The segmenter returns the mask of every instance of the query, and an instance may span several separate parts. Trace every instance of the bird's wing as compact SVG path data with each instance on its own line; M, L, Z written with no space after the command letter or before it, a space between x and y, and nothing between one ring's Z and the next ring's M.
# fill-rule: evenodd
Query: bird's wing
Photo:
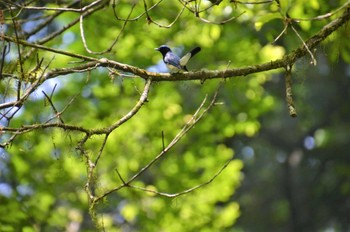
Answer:
M166 64L174 66L180 69L182 69L180 62L180 58L178 56L171 52L169 52L165 55L164 60L164 61Z
M191 57L192 56L191 53L187 53L187 54L183 56L180 60L180 64L181 66L185 66L187 64Z

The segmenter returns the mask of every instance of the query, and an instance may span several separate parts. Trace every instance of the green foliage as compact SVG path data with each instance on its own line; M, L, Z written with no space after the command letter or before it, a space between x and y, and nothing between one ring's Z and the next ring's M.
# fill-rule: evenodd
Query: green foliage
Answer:
M42 128L17 136L6 150L2 150L0 180L12 190L8 196L0 195L0 231L72 231L75 224L83 231L94 231L93 218L101 230L110 231L230 231L243 212L235 197L237 190L244 179L243 168L246 164L241 155L237 158L246 139L257 138L268 119L268 115L276 109L283 109L281 101L284 97L282 89L279 94L271 94L266 87L281 70L225 80L207 80L202 83L194 81L153 83L147 101L137 114L110 134L104 147L104 135L91 136L84 145L85 153L80 152L79 145L85 133L59 128ZM161 44L168 44L180 53L198 45L203 49L187 66L192 70L221 70L258 64L281 58L303 43L290 29L278 45L270 45L283 29L283 21L288 14L295 18L311 18L335 9L325 1L274 1L270 4L239 5L223 1L217 6L209 7L210 1L204 3L209 9L199 14L201 20L186 9L170 28L160 27L153 22L166 26L173 22L184 6L176 1L164 1L159 3L159 8L147 11L152 22L144 16L135 19L146 10L143 1L118 1L114 11L111 5L107 5L103 10L84 18L83 25L87 48L94 52L101 52L109 48L118 36L117 44L106 54L89 54L83 46L79 24L48 42L44 46L57 48L74 53L109 59L146 69L161 61L161 55L153 50ZM139 99L145 84L143 79L131 77L126 72L115 76L106 69L99 68L86 72L57 77L44 83L42 89L48 95L52 94L52 103L59 112L66 108L60 117L68 125L90 129L96 129L110 126L129 112ZM221 83L216 103L210 110L181 140L131 184L144 190L126 186L108 195L92 209L85 188L88 181L92 186L93 194L99 196L127 181L156 157L190 119L207 96L207 106ZM14 128L51 121L59 122L51 104L39 89L31 96L8 125ZM41 50L37 52L39 58L45 58L39 71L29 72L37 66L38 60L34 55L23 64L25 74L23 82L35 82L47 66L51 70L76 66L77 60L65 55L55 55L48 51ZM333 61L339 57L338 47L342 48L340 54L346 62L350 60L348 56L349 44L344 40L349 30L342 30L327 41L330 45L327 54ZM284 223L290 216L290 209L287 201L282 199L269 206L280 213L272 218L277 223ZM8 78L6 83L1 81L0 88L4 101L16 96L15 86L19 82L14 78ZM325 127L314 134L319 147L330 145L335 132ZM72 12L63 12L48 29L57 29L78 18L79 14ZM304 40L325 25L307 21L298 24ZM193 191L173 198L168 198L154 192L174 194L187 190L211 180L231 158L230 164L211 182ZM2 72L21 76L20 66L10 59ZM99 161L90 180L88 158ZM348 176L347 165L335 167L336 175ZM261 177L274 178L275 173L261 168ZM204 20L219 23L232 17L238 17L222 25L202 22ZM344 195L349 193L349 185L343 183L340 189ZM248 194L245 202L254 203L255 197ZM156 1L145 1L149 10ZM272 152L260 143L261 151ZM185 7L193 7L194 2L188 2ZM132 20L127 22L117 19L115 13L119 18ZM6 134L0 142L10 138ZM60 7L52 3L45 6ZM271 128L277 125L270 122ZM22 53L30 51L27 47Z

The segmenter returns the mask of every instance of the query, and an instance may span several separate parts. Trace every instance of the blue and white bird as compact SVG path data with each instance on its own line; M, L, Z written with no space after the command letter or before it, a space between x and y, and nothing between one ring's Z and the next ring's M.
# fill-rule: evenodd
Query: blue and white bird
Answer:
M158 48L154 49L161 53L163 57L163 60L170 72L175 72L188 71L186 67L187 64L190 59L202 49L200 47L196 47L186 54L181 58L174 53L172 51L168 46L164 45L163 45Z

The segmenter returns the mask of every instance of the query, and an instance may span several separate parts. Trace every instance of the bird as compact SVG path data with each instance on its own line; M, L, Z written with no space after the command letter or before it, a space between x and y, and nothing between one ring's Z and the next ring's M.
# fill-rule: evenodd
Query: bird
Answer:
M174 53L172 51L169 47L165 45L161 45L159 48L155 48L155 50L159 51L162 55L163 56L163 60L170 72L177 72L188 71L186 65L190 59L191 58L198 53L201 49L200 47L196 47L186 54L181 58Z

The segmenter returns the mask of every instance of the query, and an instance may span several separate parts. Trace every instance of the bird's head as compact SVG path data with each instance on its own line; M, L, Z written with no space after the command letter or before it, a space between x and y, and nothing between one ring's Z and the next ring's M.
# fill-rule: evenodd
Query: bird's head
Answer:
M155 48L155 50L159 51L164 57L166 53L172 50L169 48L169 47L165 45L161 45L159 48Z

